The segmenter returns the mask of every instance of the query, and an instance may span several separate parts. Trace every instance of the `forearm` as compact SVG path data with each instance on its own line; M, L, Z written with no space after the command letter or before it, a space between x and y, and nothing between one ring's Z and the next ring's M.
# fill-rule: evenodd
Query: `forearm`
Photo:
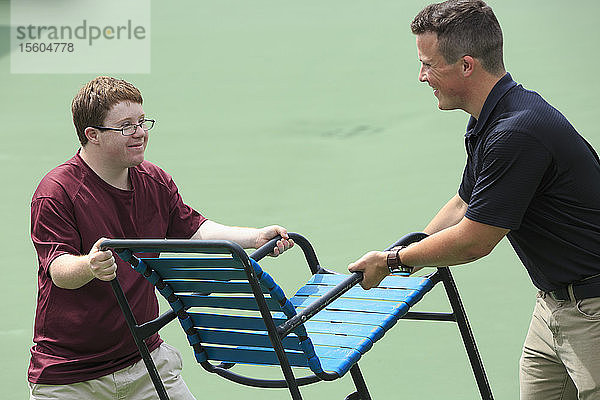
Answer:
M69 254L63 254L52 261L49 267L50 276L54 284L59 287L65 289L76 289L83 286L95 278L90 267L88 256L77 256Z
M459 223L465 215L468 206L457 193L452 199L445 204L427 226L425 227L424 232L430 235L434 234Z
M401 261L405 264L416 267L431 266L450 266L463 264L474 261L489 254L501 239L507 234L510 230L479 223L463 218L460 222L448 228L431 235L416 244L401 251Z
M436 234L430 236L412 245L401 250L398 254L402 264L415 268L414 272L424 266L445 266L462 264L479 258L485 254L474 252L456 233L453 226ZM371 251L352 264L348 267L351 272L363 271L362 288L369 289L376 286L390 273L387 264L388 251Z
M463 216L460 222L431 235L416 243L400 250L398 254L401 263L410 267L441 266L447 266L463 264L476 260L488 254L510 230L493 226L471 220ZM388 252L373 251L366 254L348 267L351 272L362 271L364 276L360 286L366 289L376 286L389 274L387 263Z
M460 265L473 261L486 255L484 251L480 250L478 246L468 241L462 241L455 225L432 235L422 240L416 245L408 247L401 252L401 259L403 263L415 267L420 267L431 266L429 267Z
M206 220L192 237L192 239L209 240L228 240L236 243L243 248L256 248L259 232L257 228L252 228L227 226L208 220Z

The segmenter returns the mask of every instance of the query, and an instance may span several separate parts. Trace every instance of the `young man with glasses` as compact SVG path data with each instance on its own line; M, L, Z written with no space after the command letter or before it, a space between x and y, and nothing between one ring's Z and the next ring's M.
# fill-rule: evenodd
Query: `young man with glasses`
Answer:
M51 171L43 178L33 196L31 207L31 235L38 257L38 295L31 360L28 373L32 399L137 399L154 398L156 394L108 282L118 276L138 321L148 321L158 316L158 302L151 284L108 251L99 251L99 245L103 238L182 238L231 240L246 248L258 248L279 234L282 238L272 252L276 256L294 245L281 226L270 226L260 229L225 226L209 220L184 203L171 176L157 166L143 159L150 132L156 122L145 115L139 90L128 82L108 77L98 77L84 86L72 101L72 113L81 148L74 157ZM171 399L194 399L180 375L182 364L180 352L164 343L157 333L146 341Z
M520 366L521 399L600 399L600 218L600 161L594 149L574 128L565 117L537 94L518 85L506 71L503 62L503 41L501 28L491 8L482 0L452 0L426 6L412 21L420 63L419 80L432 88L441 110L460 109L470 114L466 135L467 161L459 191L438 213L425 229L430 236L414 245L391 252L370 252L349 266L350 271L364 271L363 287L374 287L392 270L398 267L410 272L415 267L457 265L473 261L489 254L503 237L507 237L539 290L533 316L522 354Z

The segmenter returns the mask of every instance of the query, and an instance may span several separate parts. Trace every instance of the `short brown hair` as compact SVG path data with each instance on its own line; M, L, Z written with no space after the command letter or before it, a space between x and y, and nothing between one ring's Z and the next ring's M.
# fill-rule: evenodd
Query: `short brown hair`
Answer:
M490 73L497 74L504 72L503 51L503 40L502 31L498 21L491 8L483 0L449 0L440 3L432 4L424 8L414 19L411 24L412 33L417 35L429 32L436 33L440 52L448 63L454 63L464 55L469 55L480 60L484 69Z
M105 76L101 76L92 80L82 87L72 101L72 107L73 122L75 126L79 140L83 147L88 141L84 130L88 127L102 125L109 110L115 105L120 102L125 101L142 104L143 100L140 91L132 84L123 80Z

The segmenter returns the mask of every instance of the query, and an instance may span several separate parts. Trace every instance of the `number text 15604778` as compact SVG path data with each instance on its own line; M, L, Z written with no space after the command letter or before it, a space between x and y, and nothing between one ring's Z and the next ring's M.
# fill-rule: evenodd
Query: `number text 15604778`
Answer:
M17 46L21 52L34 53L43 53L47 52L51 53L70 52L74 52L74 43L70 42L48 42L50 43L24 42L26 43L21 43Z

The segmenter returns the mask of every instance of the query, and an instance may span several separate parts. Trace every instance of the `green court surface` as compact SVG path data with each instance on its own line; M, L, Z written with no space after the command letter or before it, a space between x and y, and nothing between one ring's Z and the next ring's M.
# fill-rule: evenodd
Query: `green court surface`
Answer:
M430 88L416 80L419 65L409 23L427 1L194 1L151 2L151 74L116 74L141 88L146 113L159 122L152 132L147 158L173 174L187 202L217 222L256 227L276 223L305 235L313 242L323 265L340 272L366 251L383 248L407 232L422 229L439 208L457 191L465 159L463 135L468 116L460 111L440 112ZM78 147L69 105L78 88L103 71L92 74L10 74L9 1L0 0L0 163L2 194L0 199L2 287L0 294L0 385L3 399L28 399L26 378L35 306L37 262L29 236L29 203L36 185L47 171L73 155ZM599 84L598 14L600 5L596 0L581 0L569 3L552 0L490 0L505 32L505 64L515 80L538 92L561 111L596 148L600 148L600 129L597 125ZM535 298L534 287L505 239L488 258L453 269L496 399L518 398L518 360ZM450 324L401 321L360 363L374 398L475 399L478 394L456 326ZM182 334L175 325L164 330L163 338L184 352L184 378L199 399L223 399L238 396L253 399L286 399L287 392L242 387L213 376L197 366ZM308 272L296 250L263 265L289 291L301 284ZM350 378L334 383L324 383L303 389L306 399L341 399L350 392ZM419 310L447 309L446 300L439 294L430 294L419 306Z

